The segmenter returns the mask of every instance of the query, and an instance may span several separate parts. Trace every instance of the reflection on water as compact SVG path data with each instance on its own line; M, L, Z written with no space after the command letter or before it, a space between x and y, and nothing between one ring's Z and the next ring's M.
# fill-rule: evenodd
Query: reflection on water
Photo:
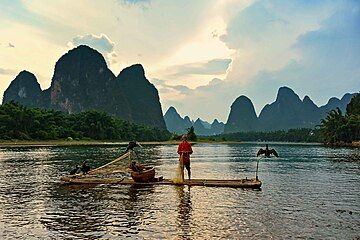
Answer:
M190 186L180 186L175 188L178 195L178 202L179 200L178 209L178 225L181 230L179 236L179 237L184 238L190 238L191 236L191 225L192 227L191 218L191 209L192 211L190 192Z
M221 238L284 239L293 237L323 239L334 238L355 239L360 236L360 184L360 149L336 148L326 148L321 146L272 144L280 154L280 158L260 159L259 176L263 183L262 191L242 189L165 186L142 187L107 185L78 186L61 184L58 180L60 176L69 172L75 165L86 159L93 168L117 158L125 149L111 146L67 147L24 147L0 149L0 239L13 239L46 238L53 239L137 239L202 239ZM261 145L257 144L233 144L225 145L197 144L193 146L192 171L193 178L206 178L229 179L251 177L255 176L256 159L255 154ZM175 145L153 145L139 150L139 157L146 164L155 166L157 174L169 178L173 177L178 161Z

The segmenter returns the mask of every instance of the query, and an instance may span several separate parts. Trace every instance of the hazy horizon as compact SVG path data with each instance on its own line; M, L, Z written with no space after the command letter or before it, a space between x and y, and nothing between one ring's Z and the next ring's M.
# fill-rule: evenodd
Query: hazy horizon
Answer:
M63 0L44 2L39 0L21 1L5 1L0 2L0 24L2 33L0 37L0 100L11 82L22 69L34 73L43 89L49 88L56 61L71 48L82 44L86 44L102 53L109 67L116 76L123 68L136 63L141 63L145 67L146 76L158 89L164 115L169 106L174 106L182 117L187 115L192 119L200 118L207 121L215 119L226 122L232 102L240 95L245 95L251 99L258 115L265 104L273 102L276 98L278 88L284 86L291 88L302 100L306 94L319 106L326 104L331 97L341 98L345 93L357 93L360 88L360 27L360 1L254 1L248 0L230 1L186 1L120 0L102 2L89 0L78 2Z

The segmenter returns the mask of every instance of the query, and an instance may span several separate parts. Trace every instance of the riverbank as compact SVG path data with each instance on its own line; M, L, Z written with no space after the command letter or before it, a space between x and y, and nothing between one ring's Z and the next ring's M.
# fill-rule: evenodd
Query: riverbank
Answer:
M128 141L95 140L0 140L0 147L27 147L29 146L38 147L65 146L127 146ZM201 141L191 142L193 144L207 143L208 144L236 144L241 142L237 141L211 141L199 140ZM179 143L179 141L172 140L170 141L163 141L141 142L142 145L153 145L164 144L175 145Z
M360 148L360 141L354 141L351 143L344 143L344 142L329 144L325 144L326 146L333 147L347 147Z
M0 140L0 147L40 147L63 146L127 146L128 141L97 140L67 140L61 139L63 140ZM271 144L302 145L322 145L330 147L347 147L360 148L360 141L349 143L338 143L330 145L331 144L314 143L292 142L279 142L276 141L272 142L267 142ZM229 144L252 143L266 143L264 142L240 141L213 141L209 140L199 139L200 140L191 142L191 144ZM168 141L153 141L139 142L143 145L156 145L163 144L176 145L180 142L177 140L170 140Z
M105 141L97 140L3 140L5 141L0 141L0 147L16 147L29 146L40 147L45 146L43 147L56 146L92 146L113 145L117 145L121 146L122 145L126 146L128 143L128 141L117 141L103 140ZM171 142L162 142L158 141L160 142L143 142L140 144L164 144L168 143L171 144Z

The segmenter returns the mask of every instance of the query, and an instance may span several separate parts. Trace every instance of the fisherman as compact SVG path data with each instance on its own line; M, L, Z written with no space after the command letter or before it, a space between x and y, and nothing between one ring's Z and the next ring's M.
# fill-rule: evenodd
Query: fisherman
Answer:
M182 163L180 162L180 165L182 169L182 179L184 179L184 165L187 170L188 174L188 178L189 180L191 179L190 162L190 154L192 154L193 153L191 145L187 140L187 136L188 135L184 134L181 139L183 141L179 144L177 153L180 155L180 161L182 160Z
M275 149L270 149L268 148L268 144L266 144L266 148L264 149L260 148L257 154L257 158L260 155L264 154L266 156L264 157L270 158L271 154L272 154L277 157L279 157L277 151L276 153Z
M141 164L134 161L133 160L130 164L130 169L135 172L140 172L144 170L145 169L144 165Z

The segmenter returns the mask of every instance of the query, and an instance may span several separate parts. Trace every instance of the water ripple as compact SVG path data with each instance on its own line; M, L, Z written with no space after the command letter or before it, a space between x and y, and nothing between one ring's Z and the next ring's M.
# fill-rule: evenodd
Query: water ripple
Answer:
M280 158L260 159L259 177L264 181L262 191L239 189L163 186L143 187L95 185L91 186L72 186L61 184L58 179L62 175L67 173L72 167L86 159L94 167L117 157L125 149L110 146L102 147L25 147L0 149L0 235L2 239L27 239L31 238L52 239L232 239L285 239L289 238L338 239L355 239L360 237L360 184L360 153L359 149L339 148L327 148L317 145L304 145L272 144L280 154ZM253 177L257 158L254 156L260 144L195 144L192 160L192 173L194 178L220 178L218 179ZM156 145L143 148L139 153L140 158L147 164L155 166L157 173L169 178L173 176L178 159L175 145Z

